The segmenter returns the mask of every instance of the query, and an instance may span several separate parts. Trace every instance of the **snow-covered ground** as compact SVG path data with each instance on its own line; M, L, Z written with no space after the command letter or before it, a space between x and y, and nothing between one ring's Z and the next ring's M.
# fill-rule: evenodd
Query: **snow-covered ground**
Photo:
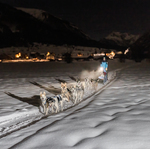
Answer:
M145 62L139 63L135 63L132 61L127 61L124 63L119 63L117 59L109 61L109 81L105 87L100 83L98 92L94 92L93 90L87 91L84 95L84 101L77 105L57 114L55 114L45 117L39 111L37 102L39 99L39 95L40 91L45 91L49 96L53 95L47 89L52 85L57 88L60 88L60 84L56 78L64 80L70 83L74 82L69 76L77 77L78 76L87 77L94 75L94 71L99 67L99 61L81 62L75 62L71 64L61 63L12 63L0 63L0 71L1 69L0 78L1 82L0 89L0 145L2 149L12 148L25 149L45 148L56 149L70 149L68 148L87 149L150 149L150 131L149 127L150 123L150 102L149 98L150 96L149 92L150 80L150 68L149 63ZM117 69L117 74L115 79L113 79L116 71ZM38 84L33 84L32 82L36 82Z

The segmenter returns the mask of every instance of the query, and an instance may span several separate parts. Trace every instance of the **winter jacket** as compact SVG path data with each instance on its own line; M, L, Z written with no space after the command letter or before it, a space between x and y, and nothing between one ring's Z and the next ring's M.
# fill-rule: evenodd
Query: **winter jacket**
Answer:
M103 67L105 73L106 72L107 72L108 67L108 63L104 61L103 61L100 66L101 67Z

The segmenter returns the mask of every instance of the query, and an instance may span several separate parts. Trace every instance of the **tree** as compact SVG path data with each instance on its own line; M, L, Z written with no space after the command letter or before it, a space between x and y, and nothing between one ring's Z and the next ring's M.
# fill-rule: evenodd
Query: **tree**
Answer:
M64 58L65 62L69 63L73 62L72 61L71 53L68 52L64 54Z

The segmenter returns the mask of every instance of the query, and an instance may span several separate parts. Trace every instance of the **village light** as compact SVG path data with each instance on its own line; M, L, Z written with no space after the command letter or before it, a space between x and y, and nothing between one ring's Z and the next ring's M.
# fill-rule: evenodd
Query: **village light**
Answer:
M103 52L99 55L104 56L105 56L105 52L104 54Z
M122 54L122 51L118 51L117 54Z
M112 58L115 56L115 53L112 51L110 54Z
M53 53L47 52L46 56L46 60L55 60L55 54Z
M124 53L126 55L129 51L129 49L126 49Z
M15 58L19 58L19 55L17 54L16 53Z
M50 54L50 52L47 52L47 56L51 55Z
M115 54L112 50L111 55L115 56Z
M114 59L112 58L116 55L115 54L112 50L111 53L106 53L106 56L110 58L110 59Z
M105 56L105 53L97 53L92 55L95 57L98 56Z
M78 53L78 54L76 55L80 57L84 55L82 53Z
M21 53L19 53L15 55L15 58L20 58L21 57Z

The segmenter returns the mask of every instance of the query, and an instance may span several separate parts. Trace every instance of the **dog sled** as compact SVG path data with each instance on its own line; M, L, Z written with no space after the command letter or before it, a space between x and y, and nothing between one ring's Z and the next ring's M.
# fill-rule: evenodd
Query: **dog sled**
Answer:
M107 75L106 77L107 73L108 72L104 72L102 67L100 67L99 72L100 75L98 77L99 82L101 82L102 80L103 83L107 81L106 79Z

